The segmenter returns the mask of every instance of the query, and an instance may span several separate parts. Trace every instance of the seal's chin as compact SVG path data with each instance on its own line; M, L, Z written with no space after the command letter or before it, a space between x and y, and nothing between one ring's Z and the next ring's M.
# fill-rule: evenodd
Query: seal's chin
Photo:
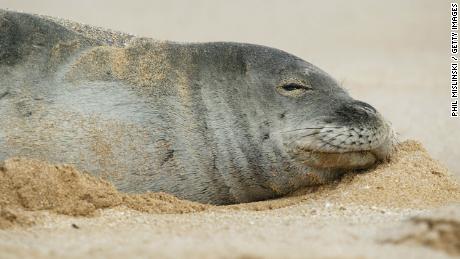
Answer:
M373 166L376 162L380 160L377 154L371 151L357 151L340 153L322 152L306 150L301 149L294 152L293 154L296 160L307 166L311 168L318 169L340 169L344 170L359 169L364 169Z

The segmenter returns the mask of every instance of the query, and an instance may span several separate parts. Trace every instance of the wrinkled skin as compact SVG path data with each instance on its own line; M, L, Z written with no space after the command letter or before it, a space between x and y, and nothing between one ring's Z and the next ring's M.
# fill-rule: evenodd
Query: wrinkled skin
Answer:
M0 11L0 120L0 159L17 156L41 159L56 163L67 163L109 179L121 190L129 192L164 191L189 200L218 204L256 201L281 196L301 187L331 181L347 170L366 168L387 158L393 147L394 138L392 130L379 113L368 104L355 100L328 75L311 64L282 51L262 46L236 43L206 43L188 44L161 42L108 32L104 35L87 33L92 29L72 29L63 22L31 15Z

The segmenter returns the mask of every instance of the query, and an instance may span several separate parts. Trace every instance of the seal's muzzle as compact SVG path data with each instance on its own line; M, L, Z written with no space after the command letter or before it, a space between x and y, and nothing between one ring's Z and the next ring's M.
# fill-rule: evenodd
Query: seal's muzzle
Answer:
M367 168L373 165L377 162L388 158L392 150L395 143L395 139L393 131L390 126L377 111L375 108L364 102L354 100L342 105L329 116L322 116L304 124L306 126L295 129L291 129L284 132L285 142L294 159L312 168L331 169L360 169Z

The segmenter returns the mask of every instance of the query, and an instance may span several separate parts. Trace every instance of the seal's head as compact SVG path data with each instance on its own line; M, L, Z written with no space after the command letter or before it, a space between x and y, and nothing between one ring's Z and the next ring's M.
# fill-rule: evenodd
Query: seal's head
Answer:
M260 93L271 96L266 100L274 100L269 105L277 108L268 110L277 112L265 115L271 119L270 137L295 163L299 163L308 167L310 172L319 176L319 182L327 181L327 177L335 177L339 173L347 170L368 168L378 162L388 158L394 146L395 140L395 135L389 124L376 109L367 103L354 99L329 75L313 65L294 56L279 50L260 48L252 53L252 57L246 59L248 75L253 78L253 83L261 88Z

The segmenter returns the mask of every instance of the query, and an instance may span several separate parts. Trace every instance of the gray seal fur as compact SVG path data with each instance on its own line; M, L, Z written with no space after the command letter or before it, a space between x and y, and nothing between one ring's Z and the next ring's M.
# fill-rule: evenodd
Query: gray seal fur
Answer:
M258 45L225 42L203 43L186 43L164 42L135 37L53 18L0 10L0 139L0 159L18 156L40 159L56 163L67 163L112 181L119 190L129 192L163 191L182 198L211 204L227 204L268 199L284 195L304 186L328 182L338 177L347 170L366 168L388 157L394 145L394 135L389 125L375 109L368 104L354 99L327 74L313 65L283 51Z

